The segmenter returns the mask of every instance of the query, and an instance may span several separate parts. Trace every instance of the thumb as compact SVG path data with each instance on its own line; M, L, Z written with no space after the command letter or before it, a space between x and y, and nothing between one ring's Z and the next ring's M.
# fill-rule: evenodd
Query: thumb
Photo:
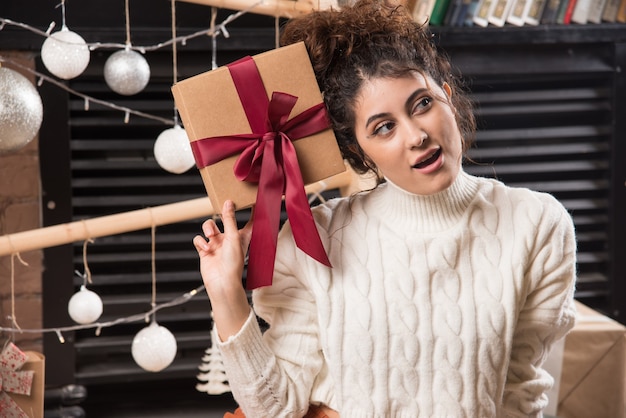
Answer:
M253 224L254 220L254 207L252 207L250 217L248 221L244 227L240 231L242 239L242 244L244 249L247 249L251 240Z
M227 200L223 203L222 214L221 216L224 229L224 234L227 236L232 236L238 232L237 222L236 220L234 206L232 200Z

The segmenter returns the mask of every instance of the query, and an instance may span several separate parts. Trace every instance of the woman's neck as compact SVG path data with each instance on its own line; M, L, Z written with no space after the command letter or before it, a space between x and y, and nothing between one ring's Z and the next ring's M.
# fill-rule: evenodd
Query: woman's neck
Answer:
M408 192L388 180L379 187L379 191L373 203L378 206L382 214L394 224L401 228L408 228L412 231L427 232L436 232L448 229L457 223L464 213L475 194L478 187L478 179L465 173L461 170L453 183L446 189L433 195L419 195Z

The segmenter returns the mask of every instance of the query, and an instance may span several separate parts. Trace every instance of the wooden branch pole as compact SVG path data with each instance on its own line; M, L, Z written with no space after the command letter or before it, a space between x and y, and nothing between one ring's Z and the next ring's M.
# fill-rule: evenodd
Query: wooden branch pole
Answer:
M206 197L165 205L132 211L58 225L6 235L0 237L0 255L6 255L56 246L98 237L113 235L143 229L151 228L152 224L156 226L179 222L200 217L213 215L214 211L208 197Z
M153 224L157 226L175 223L214 215L216 212L212 206L208 197L204 197L181 202L132 211L58 225L0 236L0 256L52 247L104 236L109 236L138 230L151 228ZM348 186L352 179L350 169L346 171L316 183L306 186L305 190L307 194L315 193Z
M252 13L290 18L310 13L310 12L319 8L317 2L304 0L265 0L257 3L256 0L181 0L185 2L193 3L220 8L240 11L247 10Z

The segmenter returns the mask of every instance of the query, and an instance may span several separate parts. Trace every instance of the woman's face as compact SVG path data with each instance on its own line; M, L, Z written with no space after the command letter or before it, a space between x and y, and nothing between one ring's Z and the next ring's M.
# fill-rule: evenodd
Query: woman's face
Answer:
M452 184L460 170L462 154L462 141L450 100L452 92L447 84L440 88L432 79L426 79L420 74L415 72L400 78L375 78L365 82L357 98L355 108L355 132L358 143L369 158L373 161L384 176L398 186L413 194L428 195L442 191Z

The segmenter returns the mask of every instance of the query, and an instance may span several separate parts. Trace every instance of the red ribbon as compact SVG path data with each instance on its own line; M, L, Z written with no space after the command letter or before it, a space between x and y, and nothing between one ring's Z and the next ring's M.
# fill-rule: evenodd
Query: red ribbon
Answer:
M270 101L267 96L262 80L255 63L250 56L227 65L253 133L212 137L193 141L191 145L198 168L202 168L220 161L230 156L240 153L233 168L237 180L259 183L253 218L253 228L250 246L246 288L251 289L271 285L275 260L277 237L280 224L281 198L285 194L285 204L296 244L304 252L322 264L331 267L314 222L306 195L293 141L325 130L330 127L324 104L320 103L287 120L298 98L284 92L274 92Z

